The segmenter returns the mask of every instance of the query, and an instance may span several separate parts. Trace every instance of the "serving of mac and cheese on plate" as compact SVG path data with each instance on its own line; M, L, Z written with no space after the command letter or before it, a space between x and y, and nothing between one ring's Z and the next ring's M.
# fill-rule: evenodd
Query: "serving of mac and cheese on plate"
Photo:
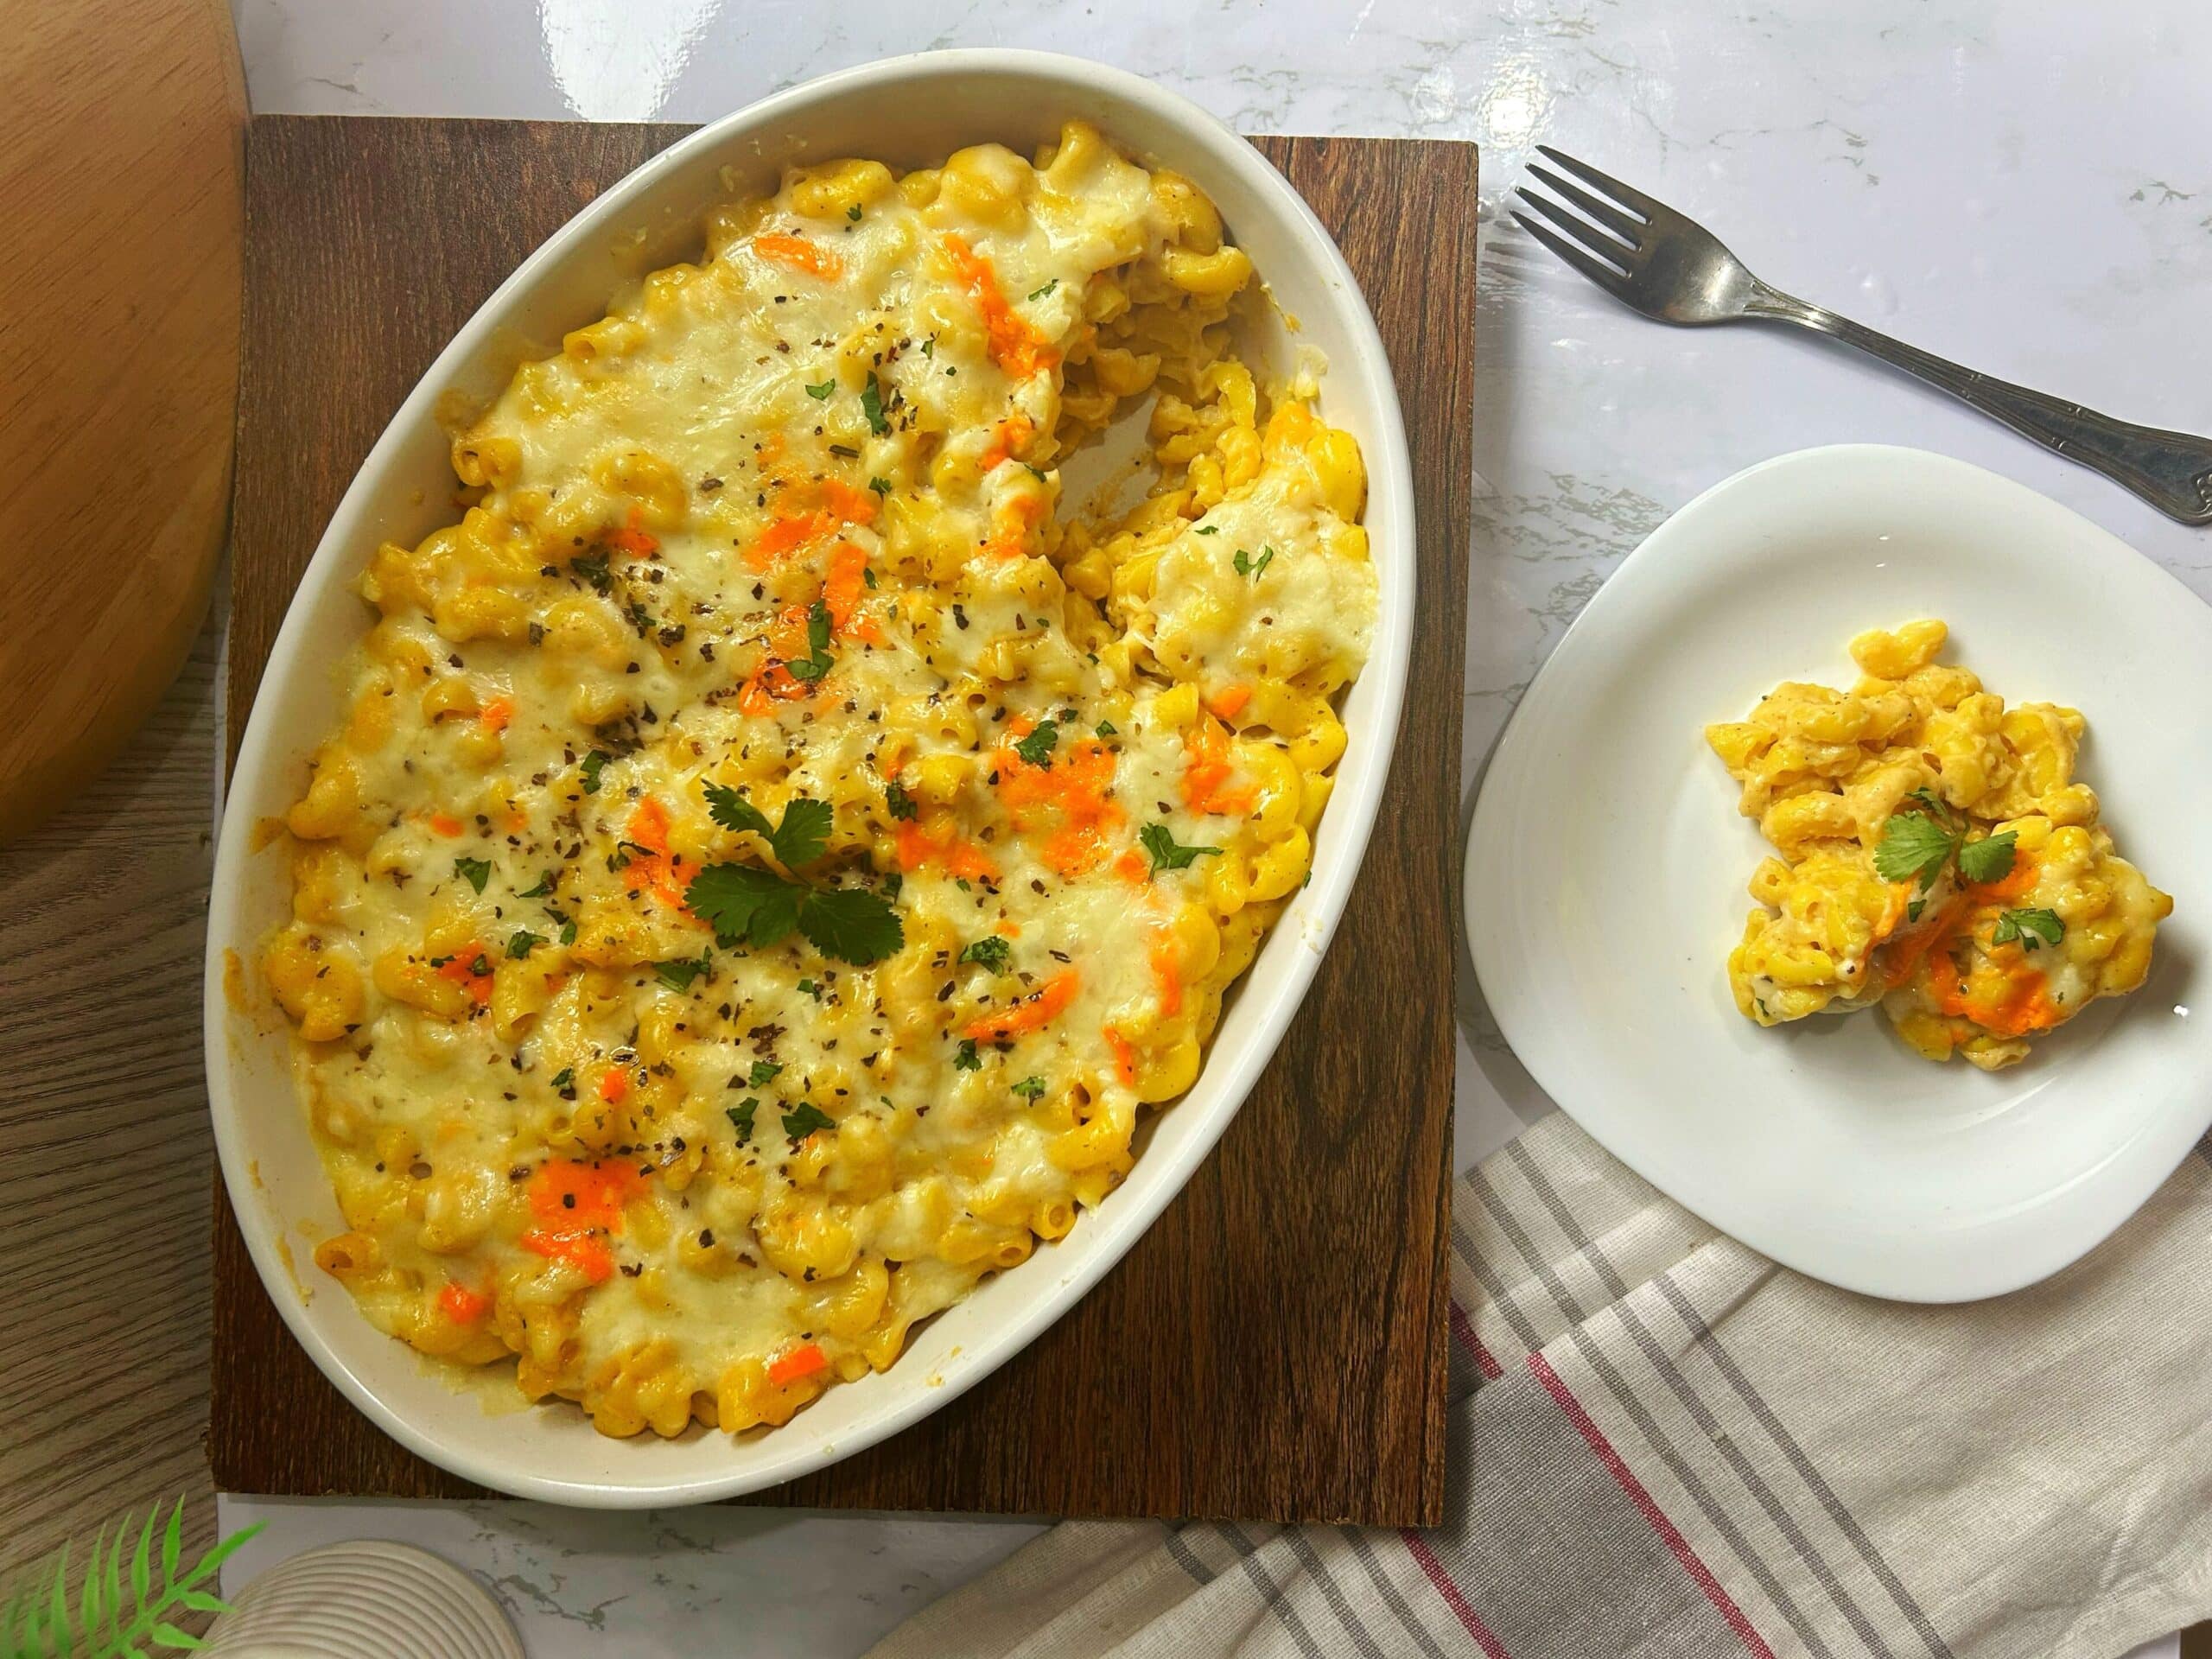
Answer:
M905 174L867 158L791 165L775 193L714 209L699 258L654 271L510 384L451 443L461 512L424 538L377 546L357 576L367 611L340 710L281 821L291 915L263 940L258 966L294 1031L296 1080L344 1224L313 1250L377 1328L438 1359L511 1366L524 1395L575 1400L607 1435L781 1425L830 1387L893 1365L916 1326L1074 1227L1132 1171L1141 1116L1192 1087L1229 992L1303 882L1347 736L1337 704L1370 654L1381 609L1359 444L1317 413L1313 372L1249 361L1238 340L1268 295L1205 193L1077 120L1030 155L980 143ZM1130 474L1077 498L1064 465L1124 416L1142 423Z

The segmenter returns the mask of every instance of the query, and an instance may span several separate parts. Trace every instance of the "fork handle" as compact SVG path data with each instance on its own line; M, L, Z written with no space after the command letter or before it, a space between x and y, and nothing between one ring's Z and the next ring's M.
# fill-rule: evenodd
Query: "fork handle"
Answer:
M1846 317L1759 283L1745 302L1746 315L1796 324L1838 340L1934 385L2046 448L2113 480L2171 518L2190 524L2212 524L2212 442L2190 435L2124 422L2075 404L1974 372L1877 332Z

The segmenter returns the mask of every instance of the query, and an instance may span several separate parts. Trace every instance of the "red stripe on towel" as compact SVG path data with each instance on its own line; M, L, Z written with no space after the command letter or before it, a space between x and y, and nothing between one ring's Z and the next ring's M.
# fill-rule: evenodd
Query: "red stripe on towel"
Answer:
M1454 1300L1449 1306L1449 1319L1452 1331L1471 1355L1480 1372L1485 1379L1494 1380L1503 1376L1503 1366L1481 1341L1459 1304Z
M1682 1535L1669 1520L1580 1402L1541 1353L1531 1352L1527 1364L1607 1468L1713 1605L1757 1659L1775 1659L1771 1650Z
M1488 1659L1510 1659L1505 1649L1472 1609L1443 1564L1417 1531L1404 1528L1400 1533L1409 1551L1437 1591Z

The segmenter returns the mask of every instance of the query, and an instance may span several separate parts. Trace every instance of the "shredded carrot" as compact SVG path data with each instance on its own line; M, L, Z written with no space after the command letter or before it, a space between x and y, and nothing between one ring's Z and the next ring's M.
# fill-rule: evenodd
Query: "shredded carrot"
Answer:
M768 658L750 676L741 690L738 704L742 714L757 718L772 715L776 701L795 700L807 695L808 687L790 673L784 661Z
M1131 883L1141 883L1147 878L1148 864L1145 857L1134 849L1126 850L1116 857L1112 867L1116 874Z
M440 812L431 814L428 820L432 830L442 836L456 837L462 834L465 827L461 819L451 814Z
M474 1324L482 1318L490 1300L482 1294L457 1283L448 1282L440 1294L440 1306L454 1323L464 1325Z
M828 1363L826 1356L818 1343L805 1342L784 1352L769 1364L766 1374L769 1385L780 1388L813 1375L825 1369Z
M1162 925L1150 928L1149 964L1160 988L1160 1016L1170 1019L1179 1013L1183 1002L1182 960L1172 931Z
M961 879L994 880L999 875L996 865L978 845L963 839L948 819L929 829L918 821L903 822L898 828L895 846L901 872L909 872L932 862L941 864L950 874Z
M1207 706L1222 721L1231 721L1249 705L1254 694L1253 688L1248 683L1236 683L1225 687L1213 697Z
M630 1084L626 1075L620 1067L611 1068L603 1074L599 1083L597 1091L601 1100L610 1103L619 1103L630 1092Z
M494 698L484 705L479 715L480 722L486 729L495 733L503 731L511 724L515 710L513 701L505 696Z
M1185 736L1186 761L1180 791L1186 804L1196 810L1214 814L1243 814L1250 812L1256 804L1256 791L1250 786L1232 790L1227 786L1232 772L1227 731L1216 719L1202 718Z
M640 799L628 825L627 839L656 852L667 851L670 821L666 809L656 797L647 795Z
M537 1229L523 1233L518 1242L525 1249L556 1262L576 1268L593 1284L601 1283L613 1274L615 1265L612 1253L605 1242L588 1232Z
M784 232L764 232L753 238L753 250L764 259L790 270L831 281L844 274L843 260L804 238Z
M542 1222L576 1230L622 1230L624 1206L645 1194L645 1182L632 1164L621 1161L593 1161L553 1159L540 1166L529 1179L528 1194L532 1213Z
M1134 1085L1136 1079L1135 1053L1133 1046L1115 1027L1109 1025L1102 1028L1102 1033L1115 1058L1117 1077L1126 1085Z
M488 955L480 943L473 941L442 961L435 970L441 977L464 986L478 1007L486 1007L493 995L494 981ZM483 971L478 971L477 963L484 963Z
M985 326L990 359L1016 378L1027 378L1049 369L1059 360L1059 354L1043 333L1014 311L1001 288L994 266L960 235L947 233L942 242L953 270L966 286Z
M647 556L658 550L658 540L642 528L642 512L638 506L632 505L624 527L603 534L601 538L603 543L616 550L640 557Z
M1027 556L1032 550L1033 533L1045 518L1046 503L1042 496L1025 491L1007 497L996 514L994 532L988 544L989 550L1003 560Z
M745 551L747 563L755 572L765 572L817 537L834 533L839 523L833 515L824 512L806 511L786 514L773 520Z
M1041 1028L1065 1011L1076 996L1080 986L1080 974L1071 967L1046 981L1040 988L1006 1008L975 1020L964 1028L963 1035L976 1040L992 1040Z
M865 551L854 544L841 543L834 554L823 589L823 602L831 620L834 636L856 638L873 644L881 641L881 632L872 618L859 613L867 592L866 579L868 559Z
M1026 415L1017 410L999 423L994 430L992 443L981 456L982 470L987 474L1009 459L1018 459L1035 431L1034 423Z

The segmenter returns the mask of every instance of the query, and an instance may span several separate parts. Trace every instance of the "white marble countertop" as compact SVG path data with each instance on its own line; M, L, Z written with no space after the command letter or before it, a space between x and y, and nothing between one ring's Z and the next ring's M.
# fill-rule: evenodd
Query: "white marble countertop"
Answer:
M1887 441L1942 450L2022 480L2109 527L2212 599L2212 532L2185 531L2119 490L1902 379L1833 350L1762 331L1672 332L1631 316L1559 266L1503 217L1501 207L1539 142L1581 156L1704 219L1770 281L1972 365L2150 423L2212 431L2212 332L2202 321L2212 276L2212 116L2199 72L2212 58L2212 11L2145 0L2065 9L1972 0L1618 4L1617 0L1224 0L1203 14L1157 0L1062 7L1026 0L863 0L830 10L791 0L233 0L256 111L703 121L814 74L903 50L982 44L1052 48L1118 63L1190 95L1247 131L1465 137L1483 144L1486 233L1482 256L1464 786L1468 792L1520 690L1618 560L1675 506L1733 471L1782 451L1834 441ZM235 1562L234 1584L278 1557L337 1536L404 1536L437 1549L492 1581L522 1622L531 1655L849 1654L1032 1535L1023 1522L716 1510L606 1516L520 1504L335 1504L226 1499L225 1523L274 1522ZM1463 969L1458 1153L1464 1166L1550 1107L1495 1037Z

